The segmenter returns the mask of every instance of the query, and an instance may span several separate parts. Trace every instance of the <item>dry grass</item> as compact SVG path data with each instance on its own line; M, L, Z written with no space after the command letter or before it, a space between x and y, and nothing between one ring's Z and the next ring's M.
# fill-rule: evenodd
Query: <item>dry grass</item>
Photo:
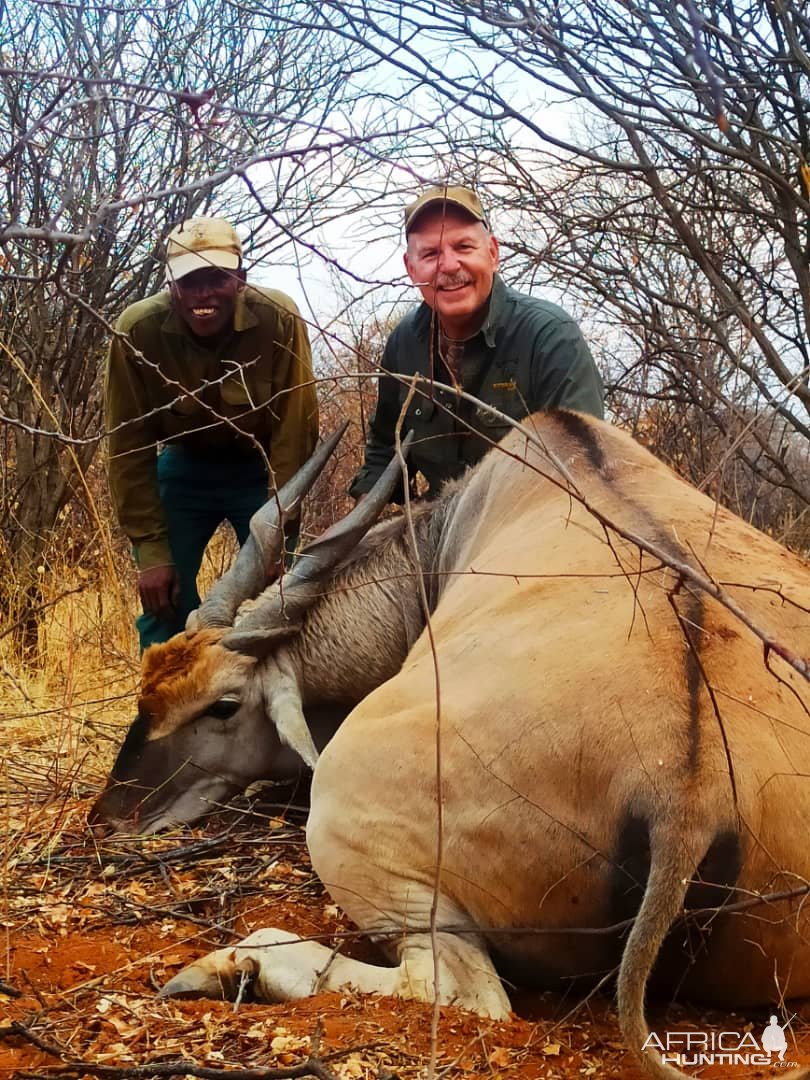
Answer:
M0 636L0 797L7 810L4 832L8 842L20 832L29 833L35 820L55 801L88 797L102 784L127 725L131 723L140 668L135 618L137 612L136 573L124 545L105 551L92 568L70 566L56 545L45 563L42 584L43 609L36 658L21 659L12 633ZM201 585L204 590L229 563L236 544L230 529L222 528L209 548L201 574Z
M54 848L71 822L76 799L84 799L102 783L125 724L131 719L133 694L139 671L134 623L134 589L132 575L122 558L114 559L115 581L108 560L100 560L94 573L73 569L57 563L42 581L45 609L40 627L38 656L35 661L22 662L11 633L0 639L0 799L5 806L0 818L4 839L6 871L12 854L29 847L35 836L42 851Z

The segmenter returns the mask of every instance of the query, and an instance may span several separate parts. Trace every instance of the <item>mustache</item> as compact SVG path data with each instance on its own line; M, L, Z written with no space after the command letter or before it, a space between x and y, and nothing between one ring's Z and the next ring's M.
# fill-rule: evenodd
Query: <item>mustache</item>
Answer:
M440 289L451 289L471 284L472 280L468 275L461 273L449 275L447 274L438 274L435 281L435 288Z

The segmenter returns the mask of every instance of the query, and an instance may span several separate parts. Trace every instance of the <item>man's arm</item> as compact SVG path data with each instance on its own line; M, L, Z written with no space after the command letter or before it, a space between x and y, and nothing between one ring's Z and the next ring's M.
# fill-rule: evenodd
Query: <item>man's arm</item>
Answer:
M319 427L318 405L312 368L311 349L306 327L294 303L288 299L288 309L280 313L280 339L276 347L278 362L275 366L274 395L269 407L272 413L270 447L270 456L272 468L271 486L279 490L311 455L317 443Z
M370 491L393 457L395 450L395 432L401 409L400 384L394 379L381 375L377 382L377 403L369 421L363 464L349 487L349 495L358 500ZM381 367L387 371L397 370L394 365L395 349L392 337L388 338ZM391 501L401 502L403 498L395 493Z
M158 567L171 566L173 562L168 542L167 529L160 501L157 474L157 425L149 415L158 403L149 401L145 384L134 358L131 340L119 320L109 353L105 378L105 420L109 441L108 475L113 504L121 527L135 548L139 567L143 572Z
M566 314L546 321L539 329L534 341L532 372L532 400L528 403L531 410L559 407L585 412L600 418L604 417L604 401L602 380L587 344L577 323Z

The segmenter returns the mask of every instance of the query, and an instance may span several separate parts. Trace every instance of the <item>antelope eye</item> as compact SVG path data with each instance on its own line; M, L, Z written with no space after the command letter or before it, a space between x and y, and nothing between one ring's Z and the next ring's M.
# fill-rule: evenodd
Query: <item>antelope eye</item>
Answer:
M205 710L206 714L216 719L225 720L229 719L238 711L241 706L241 702L238 698L228 697L223 697L213 703Z

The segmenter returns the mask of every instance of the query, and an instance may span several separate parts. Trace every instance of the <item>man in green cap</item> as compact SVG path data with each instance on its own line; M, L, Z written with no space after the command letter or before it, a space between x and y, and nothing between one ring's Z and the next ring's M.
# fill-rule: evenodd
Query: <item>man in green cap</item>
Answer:
M293 301L282 292L247 285L239 237L227 220L198 216L182 223L169 234L166 251L166 290L129 306L118 320L106 370L105 415L109 441L109 482L119 522L133 545L143 614L136 620L142 649L183 629L187 616L199 603L196 581L205 547L221 521L230 520L241 544L248 535L250 517L310 456L318 437L318 413L307 330ZM296 528L288 529L288 546Z
M399 323L386 342L382 371L407 376L417 373L470 394L517 421L540 409L560 406L603 417L603 385L587 345L576 322L560 306L510 289L498 275L499 249L477 195L465 186L432 187L405 208L405 269L425 301ZM501 420L453 392L436 388L432 394L423 386L413 396L403 423L403 434L411 428L416 435L407 462L412 476L419 471L427 482L428 494L475 462L509 430ZM369 424L364 463L349 491L357 499L366 494L393 456L396 426L409 386L383 375L379 380L377 405Z

